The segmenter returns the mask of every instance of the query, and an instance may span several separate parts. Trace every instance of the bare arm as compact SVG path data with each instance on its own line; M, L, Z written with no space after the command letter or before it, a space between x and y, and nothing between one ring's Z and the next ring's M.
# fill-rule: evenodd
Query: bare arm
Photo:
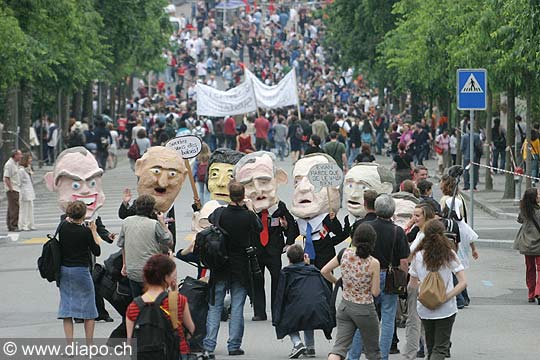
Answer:
M13 191L13 189L11 181L9 177L4 177L3 180L4 178L4 183L6 187L7 187L9 191Z
M380 294L381 291L380 286L380 264L378 260L374 258L371 261L369 268L370 268L370 272L372 276L372 280L371 291L373 296L376 297Z
M459 294L466 288L467 284L465 272L462 270L455 274L458 280L458 284L446 295L446 300L445 302L453 299L454 298Z
M409 261L408 258L403 258L405 259L400 259L400 267L402 271L407 272L408 270Z
M337 258L337 256L334 257L334 258L325 265L321 271L321 275L327 280L334 284L337 282L337 278L332 274L332 271L339 266L339 262Z
M126 328L127 338L130 339L133 337L133 333L134 327L135 322L131 320L128 318L126 318Z

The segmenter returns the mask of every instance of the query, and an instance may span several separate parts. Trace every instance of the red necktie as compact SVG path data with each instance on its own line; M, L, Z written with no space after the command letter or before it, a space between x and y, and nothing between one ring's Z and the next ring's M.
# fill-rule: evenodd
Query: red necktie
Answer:
M268 214L269 216L268 209L267 211L266 209L262 211L262 219L263 229L261 233L260 234L260 241L263 247L265 247L268 243L269 239L268 222Z

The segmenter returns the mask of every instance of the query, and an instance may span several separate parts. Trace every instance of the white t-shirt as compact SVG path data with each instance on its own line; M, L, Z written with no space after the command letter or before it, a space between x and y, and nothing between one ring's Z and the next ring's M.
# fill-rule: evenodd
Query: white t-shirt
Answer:
M416 236L415 240L410 244L410 250L411 254L415 251L418 246L423 239L425 235L424 234L422 231L419 231Z
M457 313L457 304L454 297L433 311L427 308L418 301L417 306L417 310L418 314L421 319L443 319L451 316ZM456 253L454 251L453 253L456 259L449 264L443 267L438 271L446 285L446 294L454 289L452 274L464 270L463 266L459 260ZM410 275L419 279L420 283L425 279L429 272L426 268L423 259L423 255L424 251L416 252L409 269L409 273Z

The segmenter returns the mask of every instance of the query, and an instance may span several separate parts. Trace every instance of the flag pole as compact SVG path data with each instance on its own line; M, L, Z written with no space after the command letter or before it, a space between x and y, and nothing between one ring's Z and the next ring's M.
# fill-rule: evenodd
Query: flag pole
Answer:
M252 90L254 95L254 99L256 107L257 117L260 118L260 113L258 104L255 91L254 84L253 80L252 75L248 75L248 73L252 74L246 66L245 68L246 76L248 76L251 84Z
M294 83L295 87L295 91L297 99L297 106L298 118L300 121L302 120L300 108L300 100L298 90L297 80L296 75L296 71L294 68L290 71L293 71Z

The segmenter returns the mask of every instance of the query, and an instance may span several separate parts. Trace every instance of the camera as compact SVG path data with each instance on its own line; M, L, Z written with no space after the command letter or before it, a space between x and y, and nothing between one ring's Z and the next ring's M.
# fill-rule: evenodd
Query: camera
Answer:
M256 277L262 277L262 272L260 268L256 254L257 250L252 246L251 246L247 248L246 249L246 253L248 257L250 270L252 275Z

